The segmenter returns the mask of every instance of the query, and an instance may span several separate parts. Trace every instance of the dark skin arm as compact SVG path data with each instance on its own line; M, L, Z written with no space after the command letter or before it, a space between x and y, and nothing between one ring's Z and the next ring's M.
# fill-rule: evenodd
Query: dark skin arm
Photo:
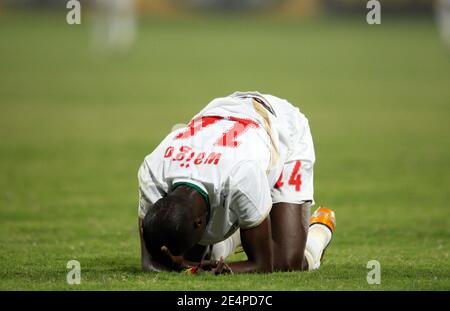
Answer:
M249 229L241 229L241 242L248 259L247 261L243 261L231 263L228 265L234 273L252 273L256 272L261 273L268 273L273 271L273 251L271 233L271 220L268 216L261 224L256 227Z
M284 203L278 203L274 204L267 222L270 227L269 234L267 237L267 230L264 230L264 225L260 228L257 227L249 230L241 230L241 241L248 258L248 261L233 263L229 264L234 273L255 272L265 272L278 271L299 271L308 269L307 263L304 257L304 252L306 244L309 226L309 220L311 203L307 202L302 204ZM268 265L263 268L268 262L268 258L273 258L272 270L268 268ZM271 246L267 248L266 241L270 241Z
M228 264L234 273L257 272L288 271L308 270L307 262L304 258L304 254L309 226L309 221L311 202L302 204L284 203L277 203L273 205L270 216L260 228L258 227L248 230L241 229L241 239L242 245L248 257L248 261L234 263ZM273 259L272 268L269 269L268 259ZM270 226L269 230L265 229L266 224ZM265 242L270 242L269 248Z
M253 228L247 229L241 229L241 241L248 258L246 261L235 262L225 266L225 269L222 270L223 266L223 260L221 260L212 266L212 272L217 274L229 272L228 266L232 271L233 273L272 272L273 268L273 251L271 239L271 230L270 217L267 217L261 224ZM151 263L155 266L155 262L151 262L149 254L145 246L142 233L142 220L139 220L139 228L141 247L141 257L142 269L145 271L151 271L149 267ZM167 258L173 263L176 263L183 267L187 267L196 263L186 261L182 256L173 256L167 248L162 251L167 254ZM159 266L157 267L162 270L168 270L167 267Z
M273 271L273 245L271 239L271 224L270 217L267 217L261 224L253 228L247 229L241 229L241 242L248 259L245 261L236 262L228 264L225 264L222 257L219 261L213 262L203 262L200 266L202 269L215 274L240 273L269 273ZM172 262L187 262L180 256L173 256L167 248L164 252L165 252Z
M273 205L270 215L271 219L272 238L274 251L274 270L281 271L292 271L307 270L307 263L304 257L304 252L308 233L310 208L311 204L308 202L303 204L283 203L277 203Z

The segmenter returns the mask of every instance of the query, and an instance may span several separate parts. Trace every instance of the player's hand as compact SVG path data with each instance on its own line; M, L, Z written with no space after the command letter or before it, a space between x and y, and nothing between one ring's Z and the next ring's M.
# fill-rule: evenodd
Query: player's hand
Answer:
M217 264L216 268L214 270L215 275L224 274L233 274L233 272L231 268L225 263L223 257L221 257Z
M219 261L215 260L205 261L200 264L200 268L203 270L216 275L223 274L233 274L233 273L231 269L224 261L223 257L221 257Z

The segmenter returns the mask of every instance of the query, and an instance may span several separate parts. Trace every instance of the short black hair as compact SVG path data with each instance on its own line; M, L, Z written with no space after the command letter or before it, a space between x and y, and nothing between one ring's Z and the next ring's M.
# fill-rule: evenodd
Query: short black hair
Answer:
M162 257L161 249L162 245L168 247L172 254L176 256L181 255L190 248L194 246L196 242L192 239L195 228L194 221L195 216L191 207L190 209L191 204L187 198L179 195L167 195L156 202L149 209L143 221L143 236L146 247L152 257L158 261Z

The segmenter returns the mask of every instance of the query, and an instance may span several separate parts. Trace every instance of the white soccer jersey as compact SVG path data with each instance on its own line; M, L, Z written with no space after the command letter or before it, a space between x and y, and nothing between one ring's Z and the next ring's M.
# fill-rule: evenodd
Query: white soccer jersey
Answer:
M152 153L146 157L138 173L141 195L139 207L139 217L144 218L148 208L180 183L188 183L207 194L210 205L210 219L200 244L207 245L219 242L227 238L239 228L247 229L258 225L268 216L273 203L280 202L300 203L306 200L312 200L312 168L314 161L314 153L311 142L306 143L308 151L299 152L296 140L305 136L301 123L307 127L307 132L310 136L306 118L287 102L273 96L256 93L235 93L227 97L214 99L185 127L170 133ZM302 177L308 170L309 165L311 169L311 173L306 185ZM284 183L284 172L286 168L292 171Z

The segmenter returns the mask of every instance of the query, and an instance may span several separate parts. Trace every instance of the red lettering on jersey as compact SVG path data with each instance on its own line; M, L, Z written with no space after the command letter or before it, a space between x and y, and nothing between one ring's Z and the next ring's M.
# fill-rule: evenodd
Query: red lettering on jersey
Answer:
M175 161L182 161L187 153L191 150L191 148L187 146L181 146L180 149L180 151L174 158Z
M239 118L235 117L229 117L228 119L237 123L229 130L223 134L221 138L215 143L215 145L227 147L238 147L239 143L236 138L241 135L250 127L257 128L259 127L258 123L252 120Z
M187 169L190 165L189 162L191 161L195 154L195 152L191 152L187 158L185 159L185 163L180 164L181 167L185 166Z
M237 140L237 138L250 128L257 128L259 127L258 123L252 120L234 117L228 117L227 120L234 122L233 127L224 133L220 139L218 139L214 145L225 147L236 147L240 144ZM205 116L194 119L188 124L187 129L176 135L175 139L185 139L193 136L200 130L221 120L225 120L220 116ZM180 164L180 166L185 167L189 167L189 163L194 157L197 151L193 151L189 146L182 146L177 154L173 157L173 161L186 161ZM217 165L221 159L222 153L210 152L205 161L206 153L204 152L199 152L193 161L194 165L207 164L212 164ZM173 147L169 147L166 151L165 156L166 158L172 156L174 149Z
M198 153L197 151L192 151L191 147L185 146L181 146L178 153L173 156L172 161L180 161L180 167L189 167L191 162L196 165L206 164L210 165L212 164L217 165L221 159L222 153L218 153L214 152L209 153L206 158L207 152L202 152ZM165 154L165 158L169 158L173 153L175 147L168 147Z
M235 122L234 126L229 130L222 134L222 137L216 141L215 145L225 147L236 147L240 144L236 139L245 132L249 127L255 128L259 127L258 123L252 120L234 117L231 116L226 119L230 120ZM192 120L188 125L186 130L178 134L174 139L186 139L192 137L197 134L198 131L211 125L219 121L225 119L220 116L204 116Z
M288 182L289 185L295 186L296 193L297 192L301 191L302 179L301 181L302 176L300 172L301 165L301 161L296 161L293 169ZM280 188L284 185L283 176L283 172L282 172L278 180L274 186L274 188Z
M220 153L211 152L208 156L204 163L205 164L209 164L214 163L212 164L217 165L220 160L222 154Z
M298 193L300 191L302 182L301 179L300 169L301 167L301 161L296 161L296 163L293 170L289 180L289 184L291 185L295 185L295 189Z
M279 177L279 178L275 184L274 188L281 188L284 184L284 182L282 180L283 176L283 172L282 172Z
M185 139L193 136L199 131L204 128L217 122L218 121L223 119L223 117L217 116L204 116L206 117L201 117L191 120L189 124L188 123L188 128L183 132L179 133L175 138L176 139Z
M164 156L166 158L168 158L172 156L174 149L174 147L170 146L166 149Z
M196 152L191 152L191 154L186 158L186 162L188 162L194 157L195 153Z
M206 154L205 152L200 152L197 156L195 160L194 159L194 164L198 165L202 163L204 158L205 158Z

